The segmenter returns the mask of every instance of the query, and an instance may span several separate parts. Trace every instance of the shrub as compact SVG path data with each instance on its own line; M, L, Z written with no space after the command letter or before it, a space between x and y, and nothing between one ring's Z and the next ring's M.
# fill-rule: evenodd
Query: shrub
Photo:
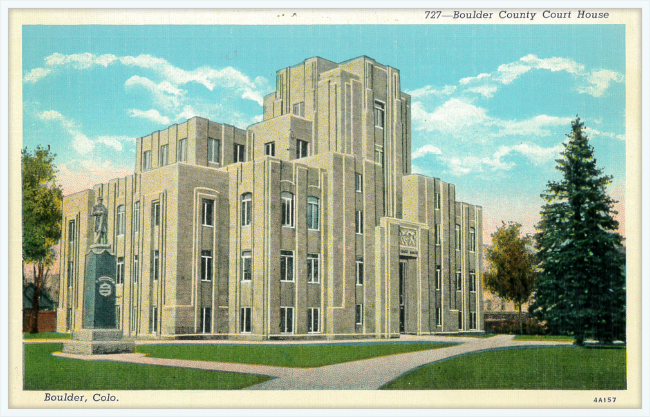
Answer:
M522 323L521 330L520 325L518 320L509 320L497 325L493 328L493 332L499 334L520 334L520 329L523 335L544 335L548 334L548 329L544 324L535 319L528 319Z

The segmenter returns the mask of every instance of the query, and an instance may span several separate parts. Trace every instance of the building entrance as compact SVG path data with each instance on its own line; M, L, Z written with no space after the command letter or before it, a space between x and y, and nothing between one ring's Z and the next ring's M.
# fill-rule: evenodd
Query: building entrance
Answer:
M400 310L399 325L399 330L401 334L405 334L405 288L407 269L407 262L404 260L400 261L399 268L399 306Z

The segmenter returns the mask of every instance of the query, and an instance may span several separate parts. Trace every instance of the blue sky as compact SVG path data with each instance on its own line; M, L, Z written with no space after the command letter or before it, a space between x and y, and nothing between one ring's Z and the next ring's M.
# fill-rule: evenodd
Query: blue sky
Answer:
M308 57L320 56L338 63L364 54L400 70L402 89L412 95L412 142L414 171L457 184L457 199L484 206L485 238L503 221L519 221L529 233L539 218L540 196L548 180L559 178L554 162L576 113L586 124L599 166L615 178L609 190L618 203L619 221L624 219L625 177L625 28L620 25L427 25L265 26L23 26L23 146L49 145L58 156L59 180L67 194L134 171L135 139L196 115L243 128L262 119L261 97L274 90L276 70L299 63Z

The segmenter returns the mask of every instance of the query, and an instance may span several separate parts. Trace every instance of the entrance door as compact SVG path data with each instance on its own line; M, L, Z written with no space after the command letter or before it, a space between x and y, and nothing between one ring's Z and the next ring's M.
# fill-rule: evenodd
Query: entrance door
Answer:
M400 333L405 333L405 288L407 265L406 261L400 261L399 270L399 296L400 318L399 325Z

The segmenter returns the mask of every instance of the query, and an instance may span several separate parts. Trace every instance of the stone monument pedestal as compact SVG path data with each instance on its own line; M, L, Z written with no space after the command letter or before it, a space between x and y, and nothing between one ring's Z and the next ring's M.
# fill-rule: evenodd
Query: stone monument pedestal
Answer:
M113 329L84 329L74 333L73 340L65 342L63 346L63 353L83 355L130 353L135 353L135 342L131 339L124 339L121 330Z

